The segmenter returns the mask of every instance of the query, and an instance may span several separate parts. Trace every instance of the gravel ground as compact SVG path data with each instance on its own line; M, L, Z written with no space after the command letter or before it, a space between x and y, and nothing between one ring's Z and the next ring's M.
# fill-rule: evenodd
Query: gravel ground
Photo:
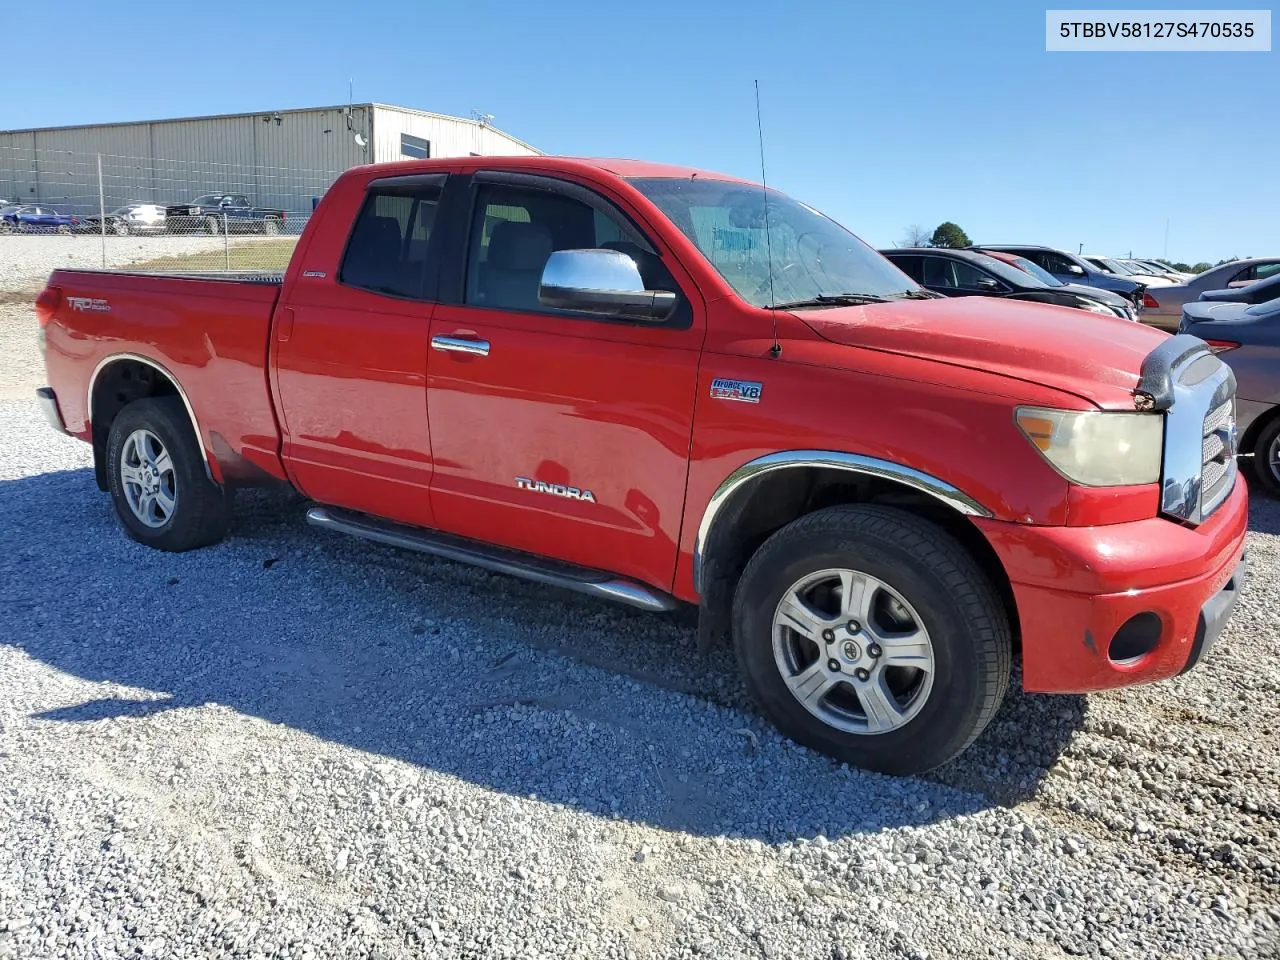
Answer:
M92 235L0 235L0 291L11 290L39 289L53 270L65 267L102 268L103 238ZM173 235L112 237L106 237L107 267L119 267L160 257L184 255L224 249L225 237ZM232 244L252 243L254 239L246 237L232 237Z
M300 502L277 493L241 495L233 537L217 547L178 556L146 550L124 537L92 479L87 447L49 431L25 387L0 407L0 825L0 958L229 957L246 958L831 958L1280 957L1280 660L1277 639L1280 504L1254 498L1250 544L1257 570L1227 633L1200 669L1171 682L1085 698L1011 695L990 729L964 757L928 778L897 780L851 771L784 741L749 710L727 654L697 655L688 616L652 617L479 571L317 532L304 526ZM30 344L20 333L3 342L6 370ZM16 389L32 365L4 373Z

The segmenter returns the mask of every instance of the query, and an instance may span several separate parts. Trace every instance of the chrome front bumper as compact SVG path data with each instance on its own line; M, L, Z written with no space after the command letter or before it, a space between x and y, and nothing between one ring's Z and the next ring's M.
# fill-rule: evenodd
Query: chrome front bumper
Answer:
M49 387L42 387L35 390L42 411L51 426L64 434L68 432L62 417L54 390Z

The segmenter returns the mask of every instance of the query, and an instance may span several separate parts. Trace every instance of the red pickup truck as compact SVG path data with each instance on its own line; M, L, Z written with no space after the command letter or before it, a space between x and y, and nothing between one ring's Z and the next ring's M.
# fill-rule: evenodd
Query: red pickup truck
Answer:
M1244 578L1247 492L1235 466L1234 377L1200 340L1066 308L977 298L937 299L831 219L778 191L722 175L643 162L536 157L411 161L349 169L323 197L283 276L176 277L58 269L37 301L50 385L38 392L53 425L92 444L98 485L110 493L127 534L161 550L184 550L217 542L227 531L228 491L238 485L285 481L314 503L307 520L329 530L443 556L656 611L697 603L700 644L730 638L747 684L765 714L793 739L858 766L894 773L923 772L960 754L990 721L1007 689L1014 646L1020 646L1026 690L1077 693L1170 677L1195 665L1223 629Z

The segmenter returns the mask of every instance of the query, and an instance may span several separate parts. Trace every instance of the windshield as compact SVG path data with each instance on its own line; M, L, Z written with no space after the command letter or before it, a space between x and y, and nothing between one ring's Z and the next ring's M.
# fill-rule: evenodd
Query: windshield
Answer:
M1121 276L1127 276L1135 272L1117 261L1107 258L1097 258L1097 260L1103 267L1111 272Z
M1026 258L1018 257L1015 261L1015 266L1041 281L1048 286L1063 286L1067 285L1032 261Z
M1041 282L1039 278L1033 275L1029 275L1002 260L979 253L975 253L976 265L1016 287L1031 288L1038 288L1048 285ZM1053 285L1058 285L1056 280Z
M893 298L922 291L912 279L843 227L812 208L772 189L768 197L769 224L766 231L763 188L735 182L677 178L636 178L629 181L650 200L696 245L700 252L745 301L759 307L848 295L863 295L873 298ZM766 232L769 237L773 279L771 300L769 258L766 253Z
M116 208L108 213L109 216L121 216L129 214L134 208L133 206L127 205Z

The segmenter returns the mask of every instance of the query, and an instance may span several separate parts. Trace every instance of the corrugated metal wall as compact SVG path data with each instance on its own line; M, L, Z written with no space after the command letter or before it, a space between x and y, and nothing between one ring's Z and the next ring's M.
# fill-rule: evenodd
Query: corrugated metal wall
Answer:
M208 118L0 133L0 196L62 205L78 212L96 212L98 204L97 156L101 155L107 209L128 201L181 202L209 192L245 193L256 204L307 214L336 176L353 165L381 160L402 160L400 136L403 132L430 141L432 157L525 154L538 152L488 127L469 121L365 104L352 106L350 123L342 107ZM371 124L375 140L362 148L355 140L356 132L368 139Z
M491 127L472 121L438 116L377 105L374 115L374 138L375 158L377 162L404 160L410 158L401 152L401 135L406 134L430 142L432 157L452 157L473 155L494 156L536 155L540 152Z

